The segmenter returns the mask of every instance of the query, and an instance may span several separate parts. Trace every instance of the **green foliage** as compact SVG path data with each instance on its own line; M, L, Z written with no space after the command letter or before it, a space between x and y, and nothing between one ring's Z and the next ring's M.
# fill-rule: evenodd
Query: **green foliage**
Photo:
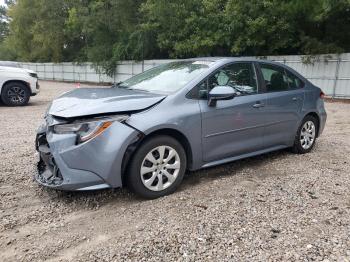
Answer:
M70 9L68 18L66 24L67 29L73 38L82 40L82 48L78 56L79 60L87 60L93 62L98 68L102 68L107 73L112 74L117 62L123 59L136 59L140 58L139 53L141 43L142 44L138 27L139 22L137 14L139 7L141 1L134 1L130 0L118 1L110 0L104 1L100 0L92 1L87 0L75 3L75 6Z
M261 56L279 54L313 54L350 51L350 45L350 19L350 0L344 0L264 0L203 0L183 1L148 0L142 6L141 10L144 15L144 26L156 32L158 48L166 50L171 57L182 57L208 55L240 55Z
M7 21L8 19L6 10L5 6L0 6L0 42L3 42L6 37L7 37L9 32L8 21Z
M26 61L52 61L56 62L65 60L66 57L69 58L70 47L70 43L65 32L64 27L69 8L69 0L65 1L60 1L38 0L34 1L30 0L20 0L9 8L10 23L10 33L8 43L17 54L19 59Z
M243 0L232 0L228 2L226 11L230 22L230 27L232 31L231 46L230 50L232 54L243 55L252 55L256 56L261 55L269 55L285 53L291 53L295 46L296 42L293 24L290 20L290 18L285 15L287 10L283 2L276 0L263 0L265 1L256 0L248 2Z
M78 61L92 61L97 69L112 75L118 62L125 59L182 58L200 56L235 56L239 55L258 56L296 54L308 54L312 55L324 53L350 52L350 0L181 0L16 0L9 4L9 11L0 8L0 59L15 59L25 61Z

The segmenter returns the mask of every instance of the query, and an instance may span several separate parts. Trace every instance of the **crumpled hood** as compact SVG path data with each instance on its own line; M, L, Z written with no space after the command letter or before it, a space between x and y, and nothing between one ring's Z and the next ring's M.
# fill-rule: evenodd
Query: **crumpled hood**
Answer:
M165 98L165 96L157 94L134 90L130 90L121 88L80 88L66 93L54 100L48 110L48 114L59 117L68 118L73 118L77 117L102 114L109 113L113 113L143 110L155 104Z

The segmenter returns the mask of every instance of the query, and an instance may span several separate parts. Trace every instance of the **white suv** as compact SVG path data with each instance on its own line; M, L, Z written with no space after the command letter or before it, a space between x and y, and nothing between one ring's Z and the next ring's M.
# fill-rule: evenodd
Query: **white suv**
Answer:
M0 96L1 100L5 105L12 106L22 106L27 104L30 98L30 96L34 96L39 93L39 88L38 77L37 73L31 70L21 68L7 67L0 66Z

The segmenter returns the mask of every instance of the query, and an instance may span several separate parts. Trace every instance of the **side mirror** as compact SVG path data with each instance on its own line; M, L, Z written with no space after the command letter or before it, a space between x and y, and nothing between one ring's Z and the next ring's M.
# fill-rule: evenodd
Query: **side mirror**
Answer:
M208 106L216 106L216 102L219 100L229 100L234 98L237 94L234 88L233 88L229 86L216 86L209 92L208 99Z

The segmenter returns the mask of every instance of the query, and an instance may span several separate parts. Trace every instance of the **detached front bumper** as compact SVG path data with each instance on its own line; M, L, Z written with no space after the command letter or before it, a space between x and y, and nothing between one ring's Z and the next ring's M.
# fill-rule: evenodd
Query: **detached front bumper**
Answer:
M37 165L37 173L34 179L39 183L44 186L61 190L93 190L97 189L122 187L122 163L125 152L129 144L138 139L139 132L121 123L115 123L99 136L83 144L76 145L76 139L75 135L71 134L60 135L52 133L49 127L47 131L37 133L36 146L39 156L39 161Z
M110 187L102 178L95 174L89 171L69 168L59 155L55 158L51 152L50 146L46 139L46 134L41 134L37 136L37 147L39 154L39 161L37 164L37 173L35 176L36 181L42 185L53 188L64 190L86 190L108 188Z

